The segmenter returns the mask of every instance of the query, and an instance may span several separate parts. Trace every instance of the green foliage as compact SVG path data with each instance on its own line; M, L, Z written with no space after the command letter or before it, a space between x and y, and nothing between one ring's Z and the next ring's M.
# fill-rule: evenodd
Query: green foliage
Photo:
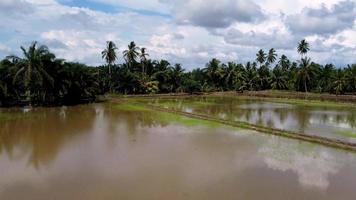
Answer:
M122 55L126 62L121 64L114 64L118 57L116 53L117 48L114 42L108 40L106 48L100 53L107 65L92 67L83 64L66 62L55 57L46 46L40 46L35 42L27 49L21 47L24 57L9 56L0 62L0 106L23 105L29 104L38 105L54 105L71 104L94 101L98 95L103 95L107 93L128 94L143 94L184 92L189 93L223 91L242 91L246 90L253 91L271 89L310 92L326 92L336 94L352 94L356 92L356 63L343 68L336 68L331 63L324 66L313 62L306 55L311 48L306 40L302 40L298 45L297 50L302 56L300 61L290 61L287 56L283 55L277 60L277 54L275 49L270 49L267 54L261 48L256 55L256 62L249 62L242 64L233 62L223 63L215 58L211 59L204 68L196 68L187 72L180 64L172 64L165 60L151 60L146 48L138 47L134 41L130 43Z

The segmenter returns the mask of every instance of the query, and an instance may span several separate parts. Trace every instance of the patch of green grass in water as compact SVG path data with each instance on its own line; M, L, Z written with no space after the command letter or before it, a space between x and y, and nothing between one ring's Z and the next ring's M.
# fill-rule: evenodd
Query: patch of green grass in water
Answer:
M297 105L308 106L324 107L343 108L355 108L355 106L351 104L341 103L328 101L310 100L292 99L272 99L272 101L276 102L285 103L289 103Z
M0 113L0 121L6 121L15 120L17 119L26 117L27 115L20 114L8 113Z
M340 135L347 137L354 138L356 138L356 132L350 131L338 131L337 134Z
M121 103L114 106L114 107L119 110L126 111L151 111L151 110L143 106L139 105L132 104L126 103Z
M214 122L207 120L198 119L182 116L178 114L169 113L163 112L159 112L154 115L158 117L156 118L162 122L170 123L174 123L187 126L203 126L211 128L215 128L223 126L220 123Z

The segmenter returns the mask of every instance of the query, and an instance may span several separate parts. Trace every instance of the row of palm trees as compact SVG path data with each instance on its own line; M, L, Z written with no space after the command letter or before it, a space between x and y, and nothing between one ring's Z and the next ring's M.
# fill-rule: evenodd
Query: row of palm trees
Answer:
M107 65L95 67L90 67L83 64L67 62L62 59L57 59L46 46L40 46L35 42L26 49L22 47L23 57L9 56L0 62L0 105L35 104L45 105L79 103L85 101L94 101L98 95L109 93L138 94L147 93L196 92L262 90L272 89L311 92L325 92L339 94L356 92L356 64L341 68L335 68L332 64L322 65L315 63L307 56L310 46L306 40L302 40L297 46L297 50L301 57L299 61L290 61L286 55L278 56L276 50L272 48L266 52L262 49L257 52L255 61L242 64L233 62L223 63L215 58L208 62L204 68L197 68L191 71L187 71L179 64L171 65L167 60L150 60L146 48L140 48L133 41L128 45L126 50L121 53L125 61L122 65L116 63L119 55L117 46L114 42L108 41L106 47L101 54Z

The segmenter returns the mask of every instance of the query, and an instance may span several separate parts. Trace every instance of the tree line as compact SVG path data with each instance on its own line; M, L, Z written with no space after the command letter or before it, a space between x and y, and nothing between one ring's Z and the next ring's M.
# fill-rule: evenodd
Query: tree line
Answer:
M189 93L220 91L253 91L274 89L281 90L338 94L356 93L356 64L348 65L339 69L332 64L321 65L312 61L307 55L311 45L305 40L301 40L296 48L300 56L300 60L292 61L285 55L278 56L276 50L272 48L266 52L262 49L257 52L255 61L248 62L244 64L233 62L224 63L214 58L207 63L205 67L187 71L179 64L172 64L165 60L150 60L146 48L139 48L133 41L128 45L126 50L122 52L125 63L117 64L119 54L118 49L114 42L108 41L105 48L101 53L102 57L106 64L101 66L94 67L79 63L67 62L66 60L57 58L47 47L34 42L27 48L21 47L23 55L22 57L12 55L5 58L0 62L0 105L4 106L19 105L54 105L73 104L94 101L100 95L108 93L131 94L172 93L185 92Z

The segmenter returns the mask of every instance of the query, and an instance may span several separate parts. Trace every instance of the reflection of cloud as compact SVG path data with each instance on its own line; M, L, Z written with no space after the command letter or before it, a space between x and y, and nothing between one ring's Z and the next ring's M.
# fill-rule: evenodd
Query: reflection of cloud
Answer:
M329 176L337 173L343 166L343 162L340 162L340 156L335 155L333 152L326 148L321 147L306 143L302 143L284 140L277 137L273 137L258 151L264 156L264 160L268 167L276 170L285 171L290 170L298 175L299 183L303 186L309 188L316 188L322 190L326 190L329 186L329 182L328 178ZM345 161L345 157L342 157Z

